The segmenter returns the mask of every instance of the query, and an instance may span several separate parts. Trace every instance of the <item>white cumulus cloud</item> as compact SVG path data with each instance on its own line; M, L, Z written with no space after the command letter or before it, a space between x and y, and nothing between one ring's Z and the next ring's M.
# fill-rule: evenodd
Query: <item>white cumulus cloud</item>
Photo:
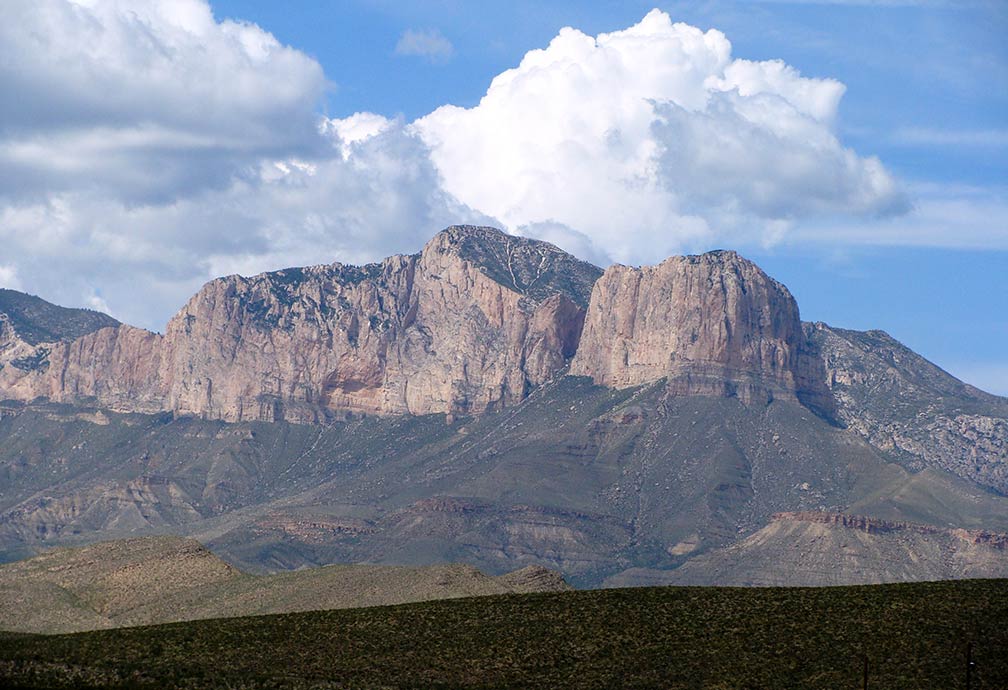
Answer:
M446 190L468 205L499 218L512 227L551 221L578 230L618 261L643 261L722 237L738 239L740 234L778 235L783 223L822 213L884 214L905 210L907 204L895 181L876 158L863 158L841 144L832 128L844 86L832 79L808 79L780 61L758 62L733 59L730 41L720 32L672 22L668 15L655 9L634 27L593 37L571 28L562 29L545 49L528 52L519 66L496 77L477 107L443 106L413 125L430 148Z
M228 183L237 169L262 156L312 151L319 144L316 109L327 83L320 65L300 52L282 45L271 35L253 24L216 20L204 0L5 0L0 11L0 186L0 199L36 198L67 189L90 191L132 202L168 201Z
M725 35L676 23L657 10L631 28L594 37L566 28L544 49L530 51L517 67L497 76L476 108L443 107L412 123L365 111L328 120L317 108L328 83L319 63L252 24L216 19L205 0L9 0L0 6L0 281L71 306L110 307L125 321L157 330L206 279L234 272L248 274L286 266L375 260L391 253L415 251L440 228L458 222L490 223L553 242L594 262L659 260L678 250L779 242L805 227L844 228L845 219L900 210L904 197L880 162L844 148L833 131L843 86L832 79L809 79L781 61L753 62L735 58ZM425 54L450 55L449 43ZM424 43L415 40L402 50L419 52Z
M18 290L22 290L22 285L18 277L16 267L8 264L0 264L0 288L4 288Z

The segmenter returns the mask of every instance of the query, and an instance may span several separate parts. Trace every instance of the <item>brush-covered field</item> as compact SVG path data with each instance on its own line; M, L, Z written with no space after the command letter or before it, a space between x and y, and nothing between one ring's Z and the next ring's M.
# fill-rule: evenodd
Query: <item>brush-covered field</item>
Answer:
M385 607L211 620L55 636L0 634L0 686L13 688L110 687L203 688L474 687L862 688L865 656L869 688L967 688L967 645L973 643L971 688L1008 689L1008 580L967 581L828 588L647 588L483 597Z

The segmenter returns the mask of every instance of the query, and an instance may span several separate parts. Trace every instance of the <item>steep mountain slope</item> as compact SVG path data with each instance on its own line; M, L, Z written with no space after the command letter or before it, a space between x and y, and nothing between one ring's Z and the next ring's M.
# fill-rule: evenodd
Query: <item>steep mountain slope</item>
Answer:
M54 349L60 350L67 343L104 329L113 331L120 323L108 315L89 310L59 307L34 296L6 289L0 289L0 398L35 397L18 383L27 378L37 378L48 368L50 352Z
M276 423L225 424L213 421L105 413L104 424L91 421L94 414L57 406L30 406L0 420L1 545L17 553L37 545L162 530L191 534L245 569L270 570L337 562L428 563L462 561L497 574L536 562L562 571L579 585L591 585L628 568L674 568L694 554L729 544L763 527L777 511L824 509L942 525L1008 531L1008 500L947 473L913 472L861 439L786 399L755 407L731 398L671 395L661 383L622 391L596 386L585 378L567 377L537 389L522 403L498 412L447 423L443 415L364 418L317 427Z
M621 388L666 379L668 387L681 395L708 395L737 397L747 403L762 402L782 397L807 404L829 416L834 403L825 386L822 362L808 349L797 305L787 289L734 252L716 251L697 256L671 257L658 265L639 268L615 266L608 269L594 287L582 338L570 370L572 374L590 376L598 384Z
M946 471L1008 495L1008 399L988 394L958 380L880 331L861 332L839 329L817 323L806 325L806 332L823 360L829 385L837 402L839 416L845 425L875 446L900 458L913 470L929 467Z
M12 290L0 288L0 332L14 333L19 339L32 346L66 340L72 340L103 328L119 326L119 322L110 316L93 310L59 307L37 297Z
M383 605L468 596L565 590L569 587L557 573L533 566L501 577L489 577L467 565L445 565L416 568L370 565L333 566L268 576L252 576L241 573L192 540L169 537L151 537L101 543L77 549L58 549L30 559L0 566L0 630L49 633L66 632L209 618Z
M766 527L776 512L816 510L951 528L1008 531L1008 499L1005 495L1008 401L966 386L881 333L855 333L802 322L788 290L732 251L673 258L653 267L596 269L549 245L484 228L454 227L439 233L420 253L362 267L333 265L214 280L189 301L161 336L125 326L103 329L51 347L33 371L0 370L0 403L0 553L11 559L50 544L162 532L191 534L248 570L272 570L338 562L425 563L464 561L498 574L534 562L560 569L579 584L592 585L617 576L629 582L734 544Z

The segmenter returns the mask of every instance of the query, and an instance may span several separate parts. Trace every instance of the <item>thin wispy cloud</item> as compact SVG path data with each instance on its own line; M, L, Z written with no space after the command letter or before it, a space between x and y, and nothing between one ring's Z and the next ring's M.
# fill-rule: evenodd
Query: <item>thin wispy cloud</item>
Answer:
M952 129L921 127L907 127L899 129L893 134L892 139L895 143L914 146L960 146L1003 147L1008 146L1008 129Z
M965 8L992 7L1002 0L746 0L755 4L821 5L864 7L898 7L921 8Z
M422 57L433 62L443 62L449 60L454 55L454 46L438 29L407 29L400 37L395 47L395 55L414 56Z

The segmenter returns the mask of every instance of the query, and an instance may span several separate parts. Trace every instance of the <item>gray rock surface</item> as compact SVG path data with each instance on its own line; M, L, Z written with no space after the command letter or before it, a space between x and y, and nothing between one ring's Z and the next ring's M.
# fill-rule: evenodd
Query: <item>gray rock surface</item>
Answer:
M1008 399L986 393L960 381L881 331L862 332L833 328L821 323L805 324L806 331L824 362L827 382L837 402L838 417L847 427L876 447L902 459L910 469L936 468L970 480L1008 495Z

